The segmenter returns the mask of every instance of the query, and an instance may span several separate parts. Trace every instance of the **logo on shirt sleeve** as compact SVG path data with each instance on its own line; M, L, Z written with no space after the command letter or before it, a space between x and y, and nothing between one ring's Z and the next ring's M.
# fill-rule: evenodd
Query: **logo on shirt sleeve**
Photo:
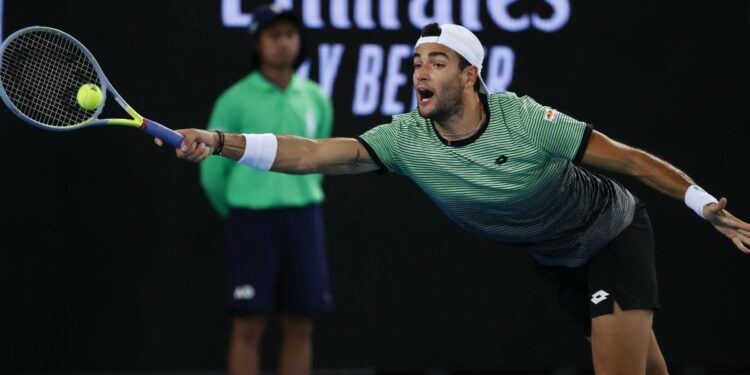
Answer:
M547 107L544 114L544 120L555 123L557 122L559 116L559 112L557 110Z

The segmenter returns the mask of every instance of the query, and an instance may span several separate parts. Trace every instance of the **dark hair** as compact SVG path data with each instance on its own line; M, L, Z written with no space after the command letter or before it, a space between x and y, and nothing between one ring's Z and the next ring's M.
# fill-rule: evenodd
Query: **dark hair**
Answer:
M432 23L425 26L421 29L421 37L440 36L442 32L441 26L437 23ZM462 71L471 65L461 54L456 53L459 59L458 64L459 69ZM480 87L480 83L478 77L474 86L475 91L479 92Z
M293 67L295 70L301 66L306 59L308 54L307 43L305 36L306 32L305 28L301 21L295 16L287 14L283 14L274 18L269 22L251 33L251 64L250 69L254 70L260 67L260 55L257 51L257 45L259 41L260 34L268 28L280 21L288 21L294 25L300 37L300 44L297 59L293 62Z

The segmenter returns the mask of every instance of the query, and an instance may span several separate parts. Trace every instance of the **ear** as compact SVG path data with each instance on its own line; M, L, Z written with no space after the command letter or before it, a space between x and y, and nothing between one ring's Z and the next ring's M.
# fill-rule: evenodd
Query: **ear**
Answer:
M469 88L473 90L475 84L478 79L479 72L477 67L473 65L464 68L464 80L465 88Z

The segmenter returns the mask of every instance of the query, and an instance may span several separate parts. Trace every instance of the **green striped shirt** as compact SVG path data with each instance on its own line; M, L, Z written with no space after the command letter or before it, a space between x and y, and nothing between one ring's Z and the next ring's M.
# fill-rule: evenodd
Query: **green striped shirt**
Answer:
M314 82L294 76L284 91L269 81L259 72L255 71L230 87L218 98L209 121L208 130L218 129L235 133L271 133L296 135L311 138L329 138L332 131L332 108L331 101ZM321 203L325 198L321 185L323 179L321 174L297 175L259 171L225 158L211 157L201 163L201 182L209 200L220 215L226 216L231 208L245 208L258 210L279 208L298 207Z
M456 223L480 237L496 243L527 248L541 264L575 267L582 265L598 250L631 223L636 200L628 191L614 180L593 173L574 164L581 159L591 133L591 126L539 104L529 97L518 97L512 93L495 93L483 98L488 118L486 125L470 138L452 142L443 139L436 131L431 121L422 117L415 111L394 117L391 123L377 126L359 137L374 159L382 168L411 178Z

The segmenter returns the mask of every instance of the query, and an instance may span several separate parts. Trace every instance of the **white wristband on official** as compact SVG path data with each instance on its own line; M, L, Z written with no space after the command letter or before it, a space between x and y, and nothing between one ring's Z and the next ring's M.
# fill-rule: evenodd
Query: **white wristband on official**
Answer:
M703 208L708 204L714 203L718 203L718 200L698 186L696 185L691 185L686 191L684 199L687 206L697 213L700 217L705 219L703 212Z
M238 162L259 170L268 171L270 170L275 160L278 145L276 136L273 134L267 133L269 134L243 134L246 140L246 144L243 156L238 161Z

